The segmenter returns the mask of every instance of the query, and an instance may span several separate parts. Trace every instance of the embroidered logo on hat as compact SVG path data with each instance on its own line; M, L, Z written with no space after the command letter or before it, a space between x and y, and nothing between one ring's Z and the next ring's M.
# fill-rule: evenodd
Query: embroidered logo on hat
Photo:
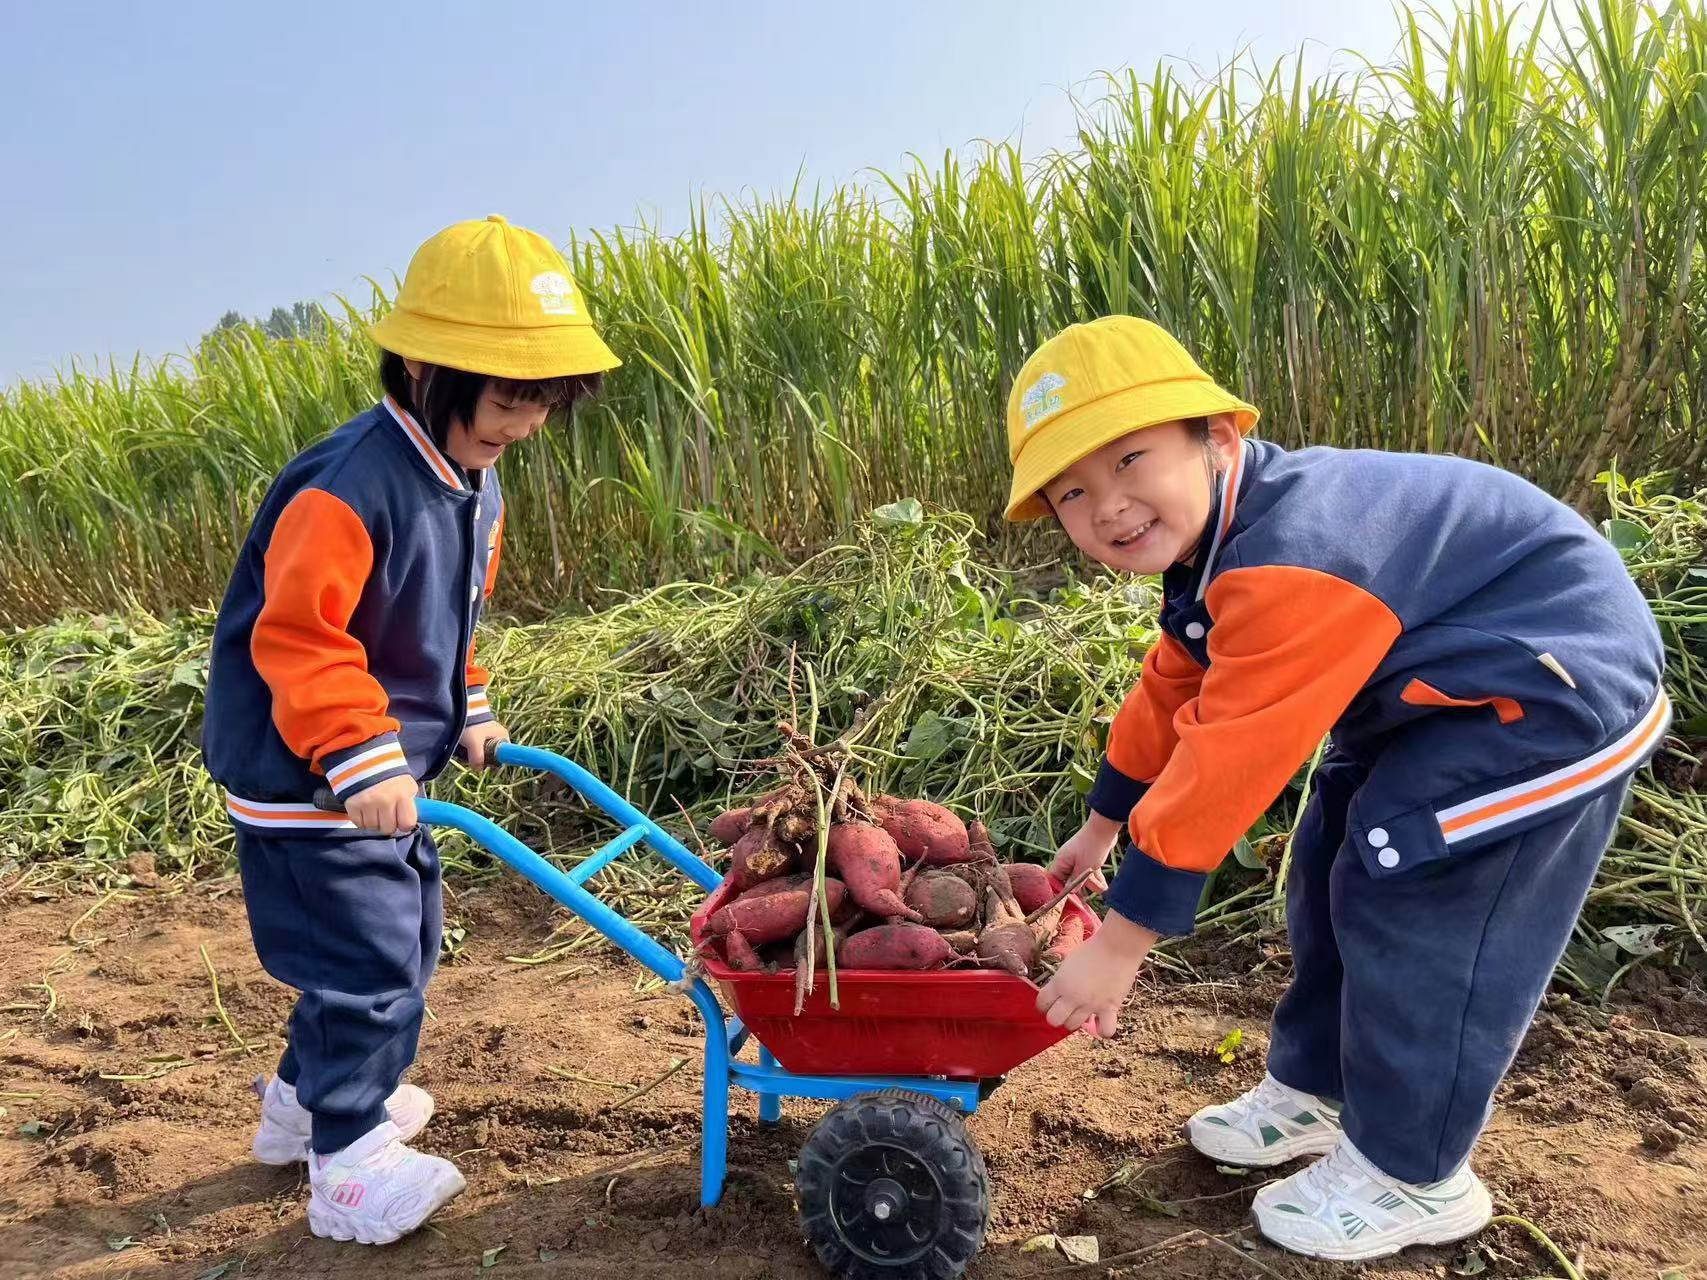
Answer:
M1067 379L1056 373L1050 372L1042 375L1025 393L1022 399L1022 408L1028 428L1036 426L1038 422L1061 409L1064 405L1059 391L1067 385Z
M533 293L539 296L542 313L550 315L575 315L573 287L567 277L557 272L545 272L534 276L530 286Z

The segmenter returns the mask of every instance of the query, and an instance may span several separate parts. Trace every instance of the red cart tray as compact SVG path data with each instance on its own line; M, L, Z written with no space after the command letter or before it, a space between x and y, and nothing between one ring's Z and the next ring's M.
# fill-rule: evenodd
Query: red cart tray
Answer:
M837 971L840 1009L830 1008L827 976L821 971L800 1015L794 1015L795 988L793 971L772 974L734 971L712 952L701 952L702 963L732 1011L784 1068L796 1074L937 1076L966 1080L1000 1077L1071 1034L1050 1025L1034 1006L1039 988L1029 980L1002 972L966 969L927 972ZM690 925L695 948L702 942L707 918L733 896L733 886L726 882L698 909ZM1067 900L1065 911L1083 917L1088 938L1101 922L1076 896Z

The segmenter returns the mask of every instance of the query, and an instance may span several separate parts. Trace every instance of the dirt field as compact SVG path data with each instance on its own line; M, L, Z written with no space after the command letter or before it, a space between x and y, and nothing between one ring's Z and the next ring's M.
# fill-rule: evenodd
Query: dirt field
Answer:
M788 1166L823 1107L787 1102L781 1125L761 1129L752 1097L739 1097L726 1201L709 1215L696 1212L699 1026L687 1002L667 992L636 993L638 969L584 953L529 967L505 959L535 952L562 918L539 893L512 881L454 896L449 912L468 932L436 980L415 1081L433 1091L439 1110L420 1145L458 1160L470 1187L429 1229L381 1251L313 1239L305 1226L306 1187L298 1172L255 1165L246 1148L258 1109L250 1081L271 1069L292 995L262 974L251 951L235 879L118 899L1 897L0 985L0 1277L450 1276L475 1275L822 1277L796 1226ZM1228 1177L1184 1148L1179 1124L1199 1104L1234 1094L1260 1077L1267 1014L1278 991L1274 965L1259 979L1192 986L1153 981L1142 990L1116 1043L1073 1038L1015 1073L970 1124L991 1168L996 1208L988 1245L971 1274L983 1280L1050 1276L1293 1277L1565 1274L1520 1228L1496 1225L1475 1253L1420 1250L1362 1269L1307 1265L1256 1241L1246 1206L1261 1177ZM1636 973L1606 1016L1555 1001L1529 1037L1477 1161L1500 1210L1542 1226L1588 1277L1707 1276L1707 994ZM1097 1237L1102 1262L1086 1267L1020 1246L1042 1232ZM204 946L235 1033L255 1048L245 1055L217 1015ZM1226 1066L1211 1051L1232 1028L1246 1032L1237 1060ZM681 1057L687 1065L649 1093L612 1108Z

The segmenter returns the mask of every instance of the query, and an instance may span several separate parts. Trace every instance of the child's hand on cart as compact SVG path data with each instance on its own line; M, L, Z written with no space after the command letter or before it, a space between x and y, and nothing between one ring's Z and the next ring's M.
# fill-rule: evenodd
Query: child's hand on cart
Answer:
M412 776L400 776L383 780L349 797L342 806L350 819L359 829L389 836L413 830L417 824L416 800L418 793L418 784Z
M358 828L390 837L413 830L418 824L417 802L420 787L414 777L404 776L384 780L352 796L340 805L326 797L316 798L322 807L341 808ZM466 767L478 773L493 764L492 753L499 743L510 741L508 730L499 722L490 721L465 728L459 741L457 753Z
M483 771L492 764L491 752L495 750L498 744L510 740L510 735L506 727L494 720L464 728L456 752L466 767L475 772Z
M1038 994L1037 1007L1051 1025L1109 1038L1116 1033L1119 1013L1147 954L1161 935L1110 911L1093 937L1067 955L1057 972Z

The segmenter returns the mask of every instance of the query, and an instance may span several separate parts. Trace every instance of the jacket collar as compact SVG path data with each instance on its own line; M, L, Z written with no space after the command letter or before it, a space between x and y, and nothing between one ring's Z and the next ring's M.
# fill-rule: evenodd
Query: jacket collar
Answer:
M390 419L412 446L441 485L454 492L466 492L470 487L461 469L438 449L430 435L414 417L401 407L391 395L385 395L383 405Z
M1217 560L1231 529L1239 499L1248 489L1252 466L1253 448L1249 440L1242 440L1229 469L1218 475L1203 539L1194 566L1174 565L1164 575L1164 592L1167 598L1182 605L1201 603L1214 574Z

